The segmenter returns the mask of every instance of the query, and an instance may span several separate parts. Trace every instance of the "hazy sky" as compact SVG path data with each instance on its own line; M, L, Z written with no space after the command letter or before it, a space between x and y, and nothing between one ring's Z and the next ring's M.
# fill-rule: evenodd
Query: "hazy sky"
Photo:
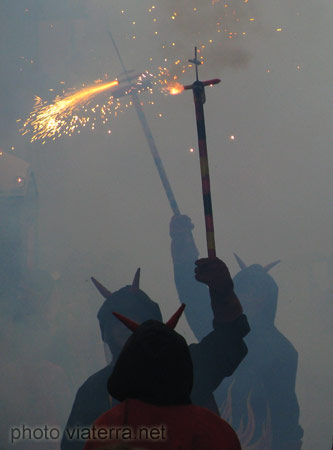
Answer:
M222 3L180 1L154 2L143 0L138 2L104 0L39 1L27 0L13 1L0 0L1 28L0 55L5 63L0 70L4 88L0 96L1 114L4 118L1 128L0 147L30 161L36 176L40 199L39 236L40 266L56 278L57 292L50 306L54 335L71 326L79 343L85 345L90 339L100 348L96 314L102 300L88 281L91 274L115 290L130 282L137 267L142 269L142 287L152 299L159 300L164 315L171 315L177 304L170 252L169 223L172 213L133 107L123 109L117 118L110 116L108 127L97 127L94 132L84 129L78 135L30 144L29 136L21 137L16 119L27 118L37 95L50 102L63 87L76 88L107 75L112 81L122 70L107 32L112 30L127 68L140 72L147 70L157 75L159 65L167 66L185 85L194 82L193 68L182 75L172 61L193 57L194 46L207 45L202 51L206 63L198 70L202 79L221 77L222 83L206 90L205 114L218 256L226 262L234 275L238 270L232 254L236 252L248 263L266 264L280 258L282 263L271 271L280 288L276 326L291 340L299 354L297 389L304 432L304 450L328 449L331 441L332 389L331 327L333 262L332 243L332 199L333 179L331 89L332 58L331 54L333 6L327 0L290 2L230 1L226 9ZM153 94L142 93L141 100L181 212L190 216L195 226L194 234L201 256L206 256L201 188L193 100L191 91L175 96L165 96L155 89ZM75 381L77 385L104 364L101 348L88 362L80 354ZM183 321L183 331L190 341L193 337Z

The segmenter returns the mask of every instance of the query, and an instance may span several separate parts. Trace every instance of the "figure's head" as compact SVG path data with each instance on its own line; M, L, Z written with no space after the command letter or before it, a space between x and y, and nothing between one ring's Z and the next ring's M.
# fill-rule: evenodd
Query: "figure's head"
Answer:
M254 264L247 267L245 263L235 254L236 259L241 269L233 279L235 292L241 302L244 312L248 317L251 327L264 327L273 325L277 307L278 287L275 281L268 273L270 269L280 262L279 260L264 266L258 264Z
M183 337L173 330L185 305L182 305L173 317L165 324L155 320L149 320L139 325L132 326L133 333L127 341L117 360L116 364L108 382L108 390L111 396L120 401L130 398L135 398L145 402L160 405L166 405L189 404L193 381L193 366L187 343Z
M118 356L119 353L130 334L127 328L114 317L113 311L117 311L125 315L130 315L135 320L140 323L149 319L162 320L162 316L158 304L149 298L139 287L140 269L138 269L135 275L132 285L129 285L113 293L108 290L96 280L93 277L92 280L99 291L104 296L105 300L97 315L98 318L103 342L107 344L114 357Z

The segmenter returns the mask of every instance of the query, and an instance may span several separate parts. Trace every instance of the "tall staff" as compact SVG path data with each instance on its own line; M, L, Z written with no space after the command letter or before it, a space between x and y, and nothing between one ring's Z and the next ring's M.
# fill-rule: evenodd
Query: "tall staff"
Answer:
M201 63L197 57L197 47L195 47L195 58L188 61L191 62L195 65L196 73L196 81L191 85L184 86L185 91L191 89L193 92L195 107L199 152L201 173L203 200L205 219L206 235L208 254L208 258L215 258L216 256L215 242L213 216L210 183L207 148L205 124L203 104L206 102L204 87L208 85L213 85L219 83L221 79L215 79L203 81L199 81L198 76L198 67Z
M180 214L180 212L177 203L160 157L153 137L149 126L147 120L145 116L137 93L133 89L130 93L132 100L134 106L138 117L145 135L147 141L155 164L158 171L166 194L169 201L170 206L174 214ZM116 44L110 31L109 35L113 44L121 64L122 68L124 72L127 77L129 84L130 82L129 73L126 68L124 64Z

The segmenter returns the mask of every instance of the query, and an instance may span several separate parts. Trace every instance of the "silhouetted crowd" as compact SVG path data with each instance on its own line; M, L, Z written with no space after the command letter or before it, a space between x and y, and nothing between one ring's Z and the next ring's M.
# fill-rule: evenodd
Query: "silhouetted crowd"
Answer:
M171 249L176 287L181 305L178 311L164 324L158 302L153 301L140 287L140 268L130 284L113 293L93 276L92 281L104 300L97 314L107 365L90 376L78 389L65 426L59 439L44 445L32 440L21 442L25 450L37 448L57 449L61 438L61 450L124 449L161 449L286 450L301 449L303 431L299 424L299 409L295 391L297 367L297 353L293 346L274 325L278 296L278 287L269 272L279 261L263 266L256 264L248 266L235 254L241 271L232 279L225 263L218 258L200 258L192 234L193 226L189 217L177 214L170 222ZM52 388L64 394L68 391L66 375L59 365L40 359L7 366L4 377L21 372L22 403L28 394L34 397L35 411L34 423L60 423L56 415L52 416L52 406L58 399L52 396ZM198 342L188 345L181 335L174 329L183 311ZM29 390L29 382L38 379L38 393Z

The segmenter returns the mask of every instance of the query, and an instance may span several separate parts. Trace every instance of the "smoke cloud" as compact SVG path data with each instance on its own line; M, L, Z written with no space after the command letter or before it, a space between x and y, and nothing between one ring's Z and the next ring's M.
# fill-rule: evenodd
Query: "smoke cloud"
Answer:
M103 299L89 280L93 275L112 291L129 284L138 266L142 269L141 284L150 297L159 302L164 317L170 317L179 303L174 285L170 252L169 223L172 213L135 112L127 100L118 116L109 118L111 135L98 127L41 144L19 134L16 120L27 117L33 106L35 94L50 102L59 90L79 87L107 75L110 80L118 76L122 69L107 32L111 30L127 69L157 73L159 66L165 66L185 84L194 82L194 68L183 70L196 44L205 63L198 70L201 79L222 77L222 83L206 90L205 115L218 257L226 262L233 276L239 271L232 252L238 253L247 264L258 263L263 265L280 258L282 263L270 272L280 287L276 325L300 352L296 385L304 434L304 450L329 448L331 441L330 407L332 362L329 357L331 349L332 273L332 109L328 93L331 88L331 3L321 0L315 5L309 1L255 3L238 1L197 4L188 1L151 3L145 0L139 4L126 0L112 2L104 0L26 0L19 2L5 0L0 5L0 74L2 85L0 92L0 149L28 162L35 176L38 190L38 260L32 272L26 268L24 297L1 286L1 399L3 404L0 435L5 440L6 427L30 420L32 426L39 420L51 421L61 427L67 419L76 390L93 373L106 365L96 315ZM192 93L165 97L155 88L153 93L144 92L140 98L181 212L190 216L195 226L194 235L202 257L206 256L204 224ZM33 417L30 412L37 396L41 403L56 405L51 416ZM183 318L178 328L191 343L193 336ZM1 206L0 223L16 210ZM7 243L19 255L23 246L16 240ZM0 256L2 268L13 264ZM3 285L11 283L11 276L1 277ZM13 310L24 312L19 318ZM48 381L39 390L43 378Z

